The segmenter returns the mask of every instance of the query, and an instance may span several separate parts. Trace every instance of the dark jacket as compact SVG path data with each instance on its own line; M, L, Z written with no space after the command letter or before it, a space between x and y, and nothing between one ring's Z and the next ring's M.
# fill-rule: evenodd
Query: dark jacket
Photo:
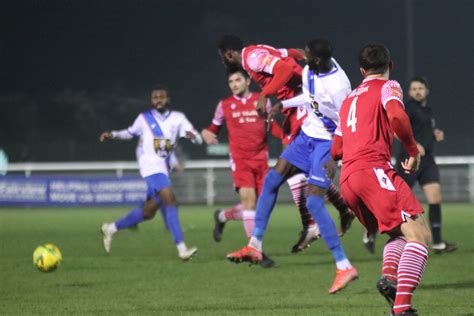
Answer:
M434 153L434 147L435 139L434 135L435 121L433 116L432 109L427 105L424 106L420 103L413 100L409 100L405 102L405 110L410 119L410 121L413 131L414 137L417 143L421 144L425 150L426 156L433 155ZM403 146L400 146L400 150L396 160L400 161L408 157L408 155Z

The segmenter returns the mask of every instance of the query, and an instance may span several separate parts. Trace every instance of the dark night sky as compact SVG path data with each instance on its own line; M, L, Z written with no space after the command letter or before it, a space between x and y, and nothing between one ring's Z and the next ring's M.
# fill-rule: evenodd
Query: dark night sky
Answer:
M396 67L392 77L406 87L405 1L334 1L330 3L314 1L265 1L71 1L40 0L2 3L0 17L0 147L4 147L11 160L66 160L133 159L133 145L112 144L97 148L96 136L105 129L126 127L140 111L146 109L149 90L156 83L164 83L171 89L175 108L184 111L199 130L208 124L217 101L228 94L224 70L217 56L216 42L222 34L237 33L248 43L262 43L280 47L302 47L306 39L326 36L335 45L335 56L346 71L354 87L361 81L356 62L357 51L364 45L373 42L383 43L390 48ZM446 1L413 0L415 40L415 73L426 76L431 84L430 104L434 108L438 125L445 130L447 140L436 147L440 155L474 155L471 127L473 116L473 23L474 1Z

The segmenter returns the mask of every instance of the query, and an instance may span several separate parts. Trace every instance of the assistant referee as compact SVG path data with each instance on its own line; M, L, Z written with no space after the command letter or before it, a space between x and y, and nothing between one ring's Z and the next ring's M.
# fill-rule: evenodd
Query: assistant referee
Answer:
M422 189L429 204L429 220L433 238L433 242L432 247L435 253L447 253L457 250L456 244L445 242L441 236L441 191L439 171L438 167L434 159L434 144L444 140L444 132L435 127L435 122L431 108L427 105L427 98L429 94L428 84L425 78L419 77L415 77L410 80L409 87L409 99L405 104L405 109L410 119L414 135L421 157L420 169L416 172L412 174L406 174L401 166L401 162L408 158L407 152L402 147L397 157L397 171L412 188L417 181Z

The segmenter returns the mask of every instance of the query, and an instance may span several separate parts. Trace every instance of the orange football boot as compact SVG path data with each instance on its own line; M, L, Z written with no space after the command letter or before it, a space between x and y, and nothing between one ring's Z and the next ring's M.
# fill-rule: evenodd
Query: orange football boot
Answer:
M341 290L347 286L350 282L358 278L358 274L357 270L353 267L351 269L343 270L337 269L336 272L336 277L330 289L328 290L329 294L333 294Z
M232 262L239 263L245 262L249 262L253 264L257 264L262 261L262 252L248 245L238 250L227 255L227 259Z

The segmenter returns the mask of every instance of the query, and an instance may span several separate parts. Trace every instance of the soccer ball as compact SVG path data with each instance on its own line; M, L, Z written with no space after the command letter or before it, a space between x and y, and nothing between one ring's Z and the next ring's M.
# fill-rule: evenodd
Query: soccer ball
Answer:
M54 252L55 252L59 259L59 262L63 261L62 260L62 254L59 248L55 245L51 243L48 243L44 245L44 247Z
M52 244L45 244L47 245L37 247L33 254L33 263L39 270L43 272L47 272L54 271L60 264L62 259L62 255L58 247Z

